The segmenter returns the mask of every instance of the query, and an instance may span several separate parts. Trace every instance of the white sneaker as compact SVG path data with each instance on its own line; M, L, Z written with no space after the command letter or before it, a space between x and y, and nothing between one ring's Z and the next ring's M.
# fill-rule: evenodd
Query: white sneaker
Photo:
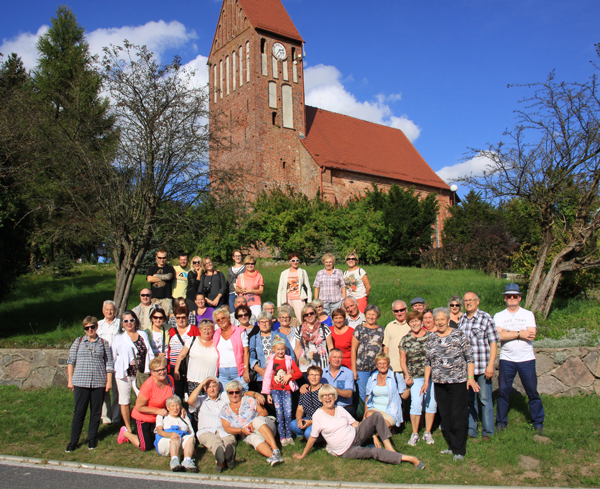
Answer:
M178 458L172 458L170 462L170 469L174 472L183 472L185 469L181 466Z
M416 445L420 438L418 434L419 433L413 433L410 438L407 444L414 447Z
M292 445L291 446L295 445L295 443L293 439L294 438L288 438L287 440L287 444L288 446Z
M185 459L181 464L184 469L188 472L197 473L198 469L194 463L194 461L189 459Z
M423 438L426 442L428 444L434 444L435 442L430 432L424 432Z

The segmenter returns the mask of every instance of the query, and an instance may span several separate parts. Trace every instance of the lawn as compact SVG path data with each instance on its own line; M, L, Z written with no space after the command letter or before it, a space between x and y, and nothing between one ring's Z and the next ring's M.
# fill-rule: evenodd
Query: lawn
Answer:
M286 463L273 469L263 458L242 443L238 445L237 467L223 475L285 478L415 484L486 485L585 487L600 487L600 464L597 457L600 452L600 397L554 398L543 396L546 413L545 436L547 440L537 441L527 422L526 400L516 394L512 400L508 429L487 443L477 440L469 440L465 462L453 462L451 457L438 452L447 447L439 430L434 431L435 445L427 445L422 441L414 448L405 445L410 435L405 431L395 435L392 440L397 450L420 457L426 465L425 471L415 471L410 464L391 466L372 461L345 460L332 457L322 449L315 449L302 461L293 460L292 455L302 451L305 442L281 449ZM143 453L128 444L119 447L116 440L118 426L101 426L98 450L87 451L86 426L78 449L68 455L64 451L69 439L74 396L69 390L57 388L33 391L20 391L14 386L0 387L0 442L3 454L118 466L168 470L168 459L159 457L155 451ZM202 449L197 456L200 472L214 473L214 457Z
M68 347L81 330L81 320L88 315L96 315L100 320L102 301L112 299L115 281L114 268L109 265L81 265L76 268L73 276L65 278L54 278L48 274L23 276L15 289L0 306L0 347L40 347L61 348ZM427 269L375 265L364 267L368 273L372 286L370 303L378 305L382 311L380 324L384 325L393 319L390 303L399 298L408 301L417 296L424 297L428 305L433 307L446 305L451 295L461 295L470 290L477 292L481 299L480 308L492 314L505 308L502 296L506 281L488 276L480 272L465 270L446 271ZM567 302L559 301L547 320L538 322L540 337L560 338L568 329L579 327L599 332L600 308L597 300L575 299ZM276 292L279 276L285 266L263 266L259 264L259 270L263 275L266 284L263 300L276 302ZM133 307L139 303L139 291L147 285L144 275L137 275L128 306ZM314 279L321 266L307 266L309 278Z

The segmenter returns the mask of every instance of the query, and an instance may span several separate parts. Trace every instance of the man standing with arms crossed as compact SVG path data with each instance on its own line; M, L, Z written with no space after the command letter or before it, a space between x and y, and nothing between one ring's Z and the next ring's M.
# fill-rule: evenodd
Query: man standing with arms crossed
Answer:
M161 249L157 253L156 257L157 265L150 267L147 274L147 280L151 285L152 303L159 304L169 315L168 311L172 311L172 287L175 276L175 269L167 263L168 255L166 251Z
M511 283L506 286L504 294L504 299L507 305L506 309L496 314L494 319L501 343L499 370L499 393L497 401L497 430L501 431L507 427L507 418L509 406L509 398L515 376L518 373L529 400L529 407L532 420L532 427L539 432L543 433L543 424L545 416L543 405L537 390L537 378L534 352L532 342L536 336L537 328L533 313L520 307L520 302L522 298L518 284Z
M479 402L481 402L482 434L484 441L489 441L494 432L494 418L492 394L492 381L494 373L494 364L497 353L497 344L499 338L491 315L478 309L479 303L479 297L473 292L467 292L463 297L466 313L460 318L459 327L465 334L472 346L475 363L474 378L481 388L477 396L473 390L469 390L469 408L468 433L471 438L476 438L478 434Z

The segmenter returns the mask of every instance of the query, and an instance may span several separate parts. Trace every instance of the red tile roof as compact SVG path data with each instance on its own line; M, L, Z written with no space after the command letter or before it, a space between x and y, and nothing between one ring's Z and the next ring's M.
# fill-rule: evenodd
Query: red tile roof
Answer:
M260 29L302 42L303 40L286 10L280 0L239 0L240 3L250 22L254 28Z
M312 107L306 105L306 138L302 142L319 166L359 172L442 189L449 189L448 185L437 175L422 157L401 130Z

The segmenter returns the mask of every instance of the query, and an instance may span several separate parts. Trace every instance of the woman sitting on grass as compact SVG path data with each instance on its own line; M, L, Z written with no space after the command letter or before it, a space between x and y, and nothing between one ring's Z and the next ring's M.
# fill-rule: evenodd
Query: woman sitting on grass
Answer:
M360 423L353 418L344 408L334 405L337 398L337 391L333 386L326 384L319 390L319 400L323 403L323 407L317 410L313 416L313 429L302 454L294 454L294 458L300 460L306 456L320 435L322 435L327 443L327 450L330 454L344 458L357 459L373 459L392 464L399 464L404 461L412 463L416 469L423 469L424 465L418 458L397 453L392 446L390 439L392 435L381 413L377 412ZM363 447L362 445L370 441L375 433L379 434L385 448Z
M118 443L121 444L130 442L136 447L143 451L150 451L154 446L155 437L154 432L157 415L167 416L168 412L166 408L166 400L175 393L173 379L167 375L167 360L165 356L154 357L150 364L151 377L145 381L139 391L131 416L135 421L137 435L132 433L123 425L118 436Z
M193 458L195 447L194 433L189 416L183 418L182 414L186 412L183 408L181 398L175 394L166 399L165 403L168 415L164 416L159 413L156 418L156 431L155 446L159 456L171 456L170 467L173 472L181 472L186 471L197 473L198 469L195 464ZM182 464L180 462L180 456L182 452L185 457Z

